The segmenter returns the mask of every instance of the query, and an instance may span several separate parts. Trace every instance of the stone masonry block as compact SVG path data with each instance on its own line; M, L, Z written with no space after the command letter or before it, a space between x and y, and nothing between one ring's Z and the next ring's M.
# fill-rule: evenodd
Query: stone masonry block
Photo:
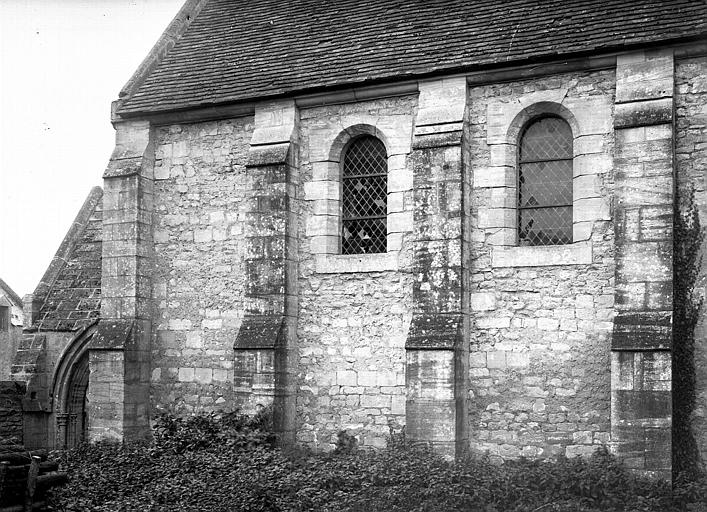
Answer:
M521 368L528 367L530 360L528 352L507 352L506 357L506 362L508 367L515 368Z
M638 126L636 127L624 128L615 132L616 143L620 145L637 143L638 142L644 142L646 139L646 127L642 126Z
M387 371L378 371L376 377L376 385L380 387L391 387L397 385L397 374L393 372Z
M402 249L404 240L404 233L389 233L387 240L387 248L386 248L388 252L395 251L399 251Z
M476 327L479 329L506 329L510 327L510 317L484 317L476 319Z
M454 400L454 355L452 350L435 350L431 351L421 350L408 350L406 355L407 365L406 382L408 395L408 399Z
M419 89L418 112L415 122L416 126L440 124L462 121L466 104L466 80L462 77L440 79L420 82Z
M604 153L605 149L604 139L605 135L601 134L592 135L576 136L573 142L573 154L575 158L582 155L599 154Z
M340 178L340 162L324 161L322 162L312 162L312 181L338 181Z
M194 368L194 380L202 384L208 384L212 382L213 372L211 368Z
M225 382L229 380L229 371L225 369L219 369L215 368L214 370L213 368L213 381L218 382Z
M495 294L491 292L478 292L476 293L471 293L470 299L471 309L474 311L485 311L494 310L496 307L496 301Z
M649 126L645 126L645 141L664 140L672 140L673 136L673 128L672 124L664 124Z
M473 182L474 188L501 187L515 188L516 184L516 172L514 166L501 166L499 167L482 167L474 168L473 173Z
M672 98L666 98L646 101L640 101L616 105L614 124L615 128L627 128L639 126L658 125L672 122L673 106L673 102Z
M577 125L577 131L573 134L575 137L588 135L601 135L611 133L612 125L612 111L613 107L611 99L605 95L579 98L567 98L563 101L562 105L566 108L575 116Z
M362 395L360 399L360 403L362 407L375 408L391 408L392 398L390 395Z
M628 245L622 249L622 254L617 266L617 280L625 282L642 282L669 281L672 277L672 244L667 242L645 242Z
M357 373L354 371L343 370L345 371L336 371L336 384L342 386L357 386Z
M404 395L395 395L391 397L391 414L396 415L404 415L406 412L406 399Z
M544 266L590 264L593 256L592 242L578 242L572 244L556 246L516 247L505 247L497 246L493 248L492 263L493 267L521 267Z
M578 242L587 241L591 239L593 225L593 221L586 221L584 222L579 222L573 223L573 241Z
M610 172L612 169L614 164L610 155L599 153L594 154L586 154L575 157L573 161L573 176L576 178L583 175L600 174L604 174Z
M631 62L621 59L617 60L616 91L616 103L634 102L642 100L672 97L673 93L673 85L674 65L672 55L665 55L661 57Z
M411 170L406 168L401 168L397 169L391 169L388 173L388 192L402 192L412 190L413 186L413 174Z
M470 352L469 357L469 364L471 368L487 368L487 361L486 352L479 351L477 352Z
M166 180L170 178L170 168L166 166L157 166L154 170L154 179L157 180Z
M337 216L323 215L312 215L307 219L306 232L307 236L330 236L333 234L338 233L339 223L339 219Z
M517 242L517 231L514 225L513 227L491 229L487 231L486 244L490 246L515 246Z
M168 325L170 330L188 330L191 328L192 324L191 320L185 319L169 319Z
M412 135L414 119L412 115L403 114L405 115L399 115L375 117L370 117L371 121L368 124L374 125L378 136L386 142L388 157L403 155L407 155L411 150ZM342 115L342 122L347 123L347 117Z
M338 181L312 181L304 184L304 188L305 200L311 201L314 200L340 200L340 185Z
M489 208L507 208L514 209L517 205L517 190L514 184L512 187L502 187L488 188L480 192L485 201L486 206Z
M405 207L405 202L404 200L405 196L405 192L392 192L388 194L387 201L387 212L390 213L396 212L400 212L404 211Z
M339 216L341 213L341 202L337 200L316 200L312 202L312 214L316 215L320 215Z
M186 337L186 347L191 348L203 348L203 343L202 337L200 331L188 331Z
M672 187L673 181L672 174L660 176L646 176L633 178L625 177L620 183L620 190L623 204L627 207L632 206L645 206L668 205L672 204L674 192Z
M601 197L595 197L593 198L577 199L573 201L573 222L580 222L600 220L611 220L608 199Z
M403 212L396 212L388 215L388 232L412 232L413 228L413 211L405 211Z
M517 146L514 144L496 144L489 146L490 152L490 166L495 168L502 167L515 167L517 163Z
M359 371L357 381L359 386L369 387L373 387L377 386L377 372L373 371Z
M501 369L507 367L507 362L506 357L507 353L504 351L490 351L486 353L487 357L487 368L494 369Z
M389 155L388 162L388 168L389 172L393 170L406 169L407 167L407 155L403 154L398 155Z
M296 107L293 100L280 100L278 101L268 102L257 105L255 111L255 129L252 136L251 145L271 144L278 143L289 142L295 127L296 117Z
M517 214L515 209L499 208L483 208L479 210L478 219L478 227L482 229L493 228L505 228L514 226Z
M313 236L310 240L310 249L313 254L339 254L340 238L338 235L318 236Z
M588 175L580 175L573 179L573 200L601 197L601 181L598 175L594 174Z
M194 379L194 368L179 368L178 375L178 380L181 382L192 382Z

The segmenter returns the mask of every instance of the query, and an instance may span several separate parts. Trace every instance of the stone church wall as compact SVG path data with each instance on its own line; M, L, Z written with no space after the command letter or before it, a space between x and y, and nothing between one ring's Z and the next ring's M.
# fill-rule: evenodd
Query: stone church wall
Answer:
M25 391L25 384L11 381L0 381L0 439L7 440L14 439L17 444L22 444L23 438L22 401Z
M471 219L470 286L467 291L472 317L469 341L468 403L470 447L498 458L587 455L611 440L611 339L615 306L614 175L614 133L615 69L605 69L491 84L470 82L468 90L464 143L464 167L473 184L467 211ZM294 147L298 164L292 208L297 212L298 280L296 355L296 440L315 449L331 450L341 429L358 436L363 446L384 446L390 427L399 428L406 422L406 341L413 311L413 169L409 158L418 101L415 95L298 109ZM174 409L177 413L233 408L234 349L244 310L248 173L245 168L255 120L249 117L219 121L156 127L154 233L156 259L153 292L157 323L152 349L152 398L154 410ZM515 247L516 147L522 117L544 114L571 115L574 140L574 243L561 249L546 247ZM363 133L372 133L385 141L389 156L388 253L346 257L338 254L339 159L348 139ZM707 66L702 59L678 61L676 90L678 186L694 185L702 217L707 209L703 179L707 156L704 138ZM703 432L707 374L698 376L699 409L695 419L696 432ZM704 347L698 346L698 372L707 365Z
M219 121L157 127L156 138L154 235L156 260L153 295L157 313L156 337L152 350L152 401L156 411L171 409L184 413L200 410L231 409L233 404L233 344L243 316L244 271L243 266L245 248L242 235L243 193L246 176L244 165L253 128L252 117Z
M614 70L588 73L567 74L510 83L473 86L469 89L468 157L474 182L471 212L473 221L471 305L473 322L470 343L470 426L471 448L504 457L589 454L599 444L610 441L610 338L614 301L613 229L607 213L613 187L611 171L612 136L610 115L614 91ZM562 256L551 266L545 266L542 257L534 263L531 255L507 266L498 265L496 236L503 226L490 218L499 211L499 205L515 205L515 175L510 183L489 183L487 176L498 148L490 145L489 129L505 122L501 114L504 104L539 101L556 92L576 117L608 114L605 119L594 119L600 127L595 134L575 139L574 176L585 173L593 179L589 186L574 178L575 220L583 213L577 202L578 197L592 197L595 220L588 240L592 247L591 264L565 265ZM580 147L582 139L593 140L597 149L586 171ZM582 111L595 104L604 106L594 114ZM515 154L510 154L508 165L515 165ZM575 241L578 237L578 226L575 222ZM491 110L490 104L501 105Z
M16 352L22 336L22 328L18 326L12 326L6 331L0 331L0 380L9 380L11 371L10 370L13 359Z
M405 341L411 317L412 279L410 268L412 248L406 234L412 230L412 170L407 168L406 156L409 152L416 100L413 96L349 104L301 109L300 178L305 200L300 221L300 312L298 333L299 365L299 391L297 399L298 441L320 449L331 449L340 429L360 436L363 445L384 447L390 424L399 427L405 423ZM395 191L389 198L388 230L398 233L395 241L388 239L389 252L385 255L330 257L318 255L320 234L318 223L320 219L318 187L322 184L321 168L326 165L335 139L347 128L363 125L376 127L388 143L389 169L389 191ZM375 271L383 267L380 256L394 258L393 270ZM360 268L359 259L368 267L367 272Z
M676 61L676 94L675 98L676 118L675 151L677 170L677 184L682 198L686 197L691 188L695 193L695 203L698 208L703 231L707 225L707 193L704 188L707 175L707 62L703 57ZM701 451L703 460L707 460L707 341L707 315L703 306L701 320L696 330L695 364L696 372L696 398L697 406L693 416L693 432ZM697 292L704 294L704 288L707 277L707 261L703 260L703 266ZM684 209L686 203L682 202L680 206Z

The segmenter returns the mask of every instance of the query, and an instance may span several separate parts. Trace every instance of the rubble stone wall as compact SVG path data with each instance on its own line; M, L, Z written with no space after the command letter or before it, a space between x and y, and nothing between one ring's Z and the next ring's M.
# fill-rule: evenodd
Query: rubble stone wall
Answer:
M677 173L677 183L680 198L686 198L692 189L695 194L694 199L698 209L703 231L707 225L707 193L705 189L705 180L707 176L707 61L703 57L676 61L675 82L675 103L676 113L675 154ZM703 305L701 319L695 332L696 405L693 418L693 430L703 461L707 461L707 312ZM701 275L697 285L696 294L704 296L705 284L707 280L707 261L703 256ZM683 200L679 206L684 209L687 205ZM707 249L703 246L703 255ZM681 342L676 338L675 343Z
M500 148L489 145L489 131L500 121L488 107L492 103L531 102L533 97L543 98L551 91L562 91L556 103L567 107L574 117L593 117L586 109L594 105L612 105L614 90L614 70L560 75L509 83L473 86L469 90L468 156L474 184L471 208L472 222L472 275L469 293L472 316L470 343L470 443L472 450L489 451L493 457L502 458L589 454L599 445L610 442L610 346L614 301L613 229L607 213L613 187L610 169L613 139L610 117L595 119L600 127L584 137L575 136L575 199L584 186L576 177L581 174L592 178L595 220L585 242L554 248L527 247L523 258L513 263L496 259L498 230L488 216L500 211L513 220L515 200L515 154L511 153L505 160L512 169L510 182L505 176L500 183L488 182L489 168L498 158L494 153ZM568 265L573 245L584 251L590 247L591 263L580 258ZM595 150L587 162L582 147L589 140ZM575 221L579 212L575 201ZM578 234L575 222L575 243Z
M0 381L0 439L7 439L14 438L17 444L22 444L23 436L22 400L25 393L25 384L11 381Z
M12 326L6 331L0 331L0 380L9 380L10 378L12 362L22 337L22 327Z
M243 239L243 197L246 177L245 164L253 126L252 116L219 121L158 127L156 137L154 234L156 262L153 296L156 307L156 340L153 344L152 363L152 401L155 410L171 409L184 413L200 410L227 409L233 405L233 345L243 317L244 271L245 247Z
M412 230L412 172L407 163L411 140L416 101L413 96L350 104L308 108L300 110L300 178L305 202L299 219L301 232L299 281L300 299L298 337L299 361L299 390L297 400L297 441L319 449L332 449L339 430L346 430L366 446L384 446L390 423L398 427L405 423L405 343L412 310L412 277L410 270L412 248L409 237ZM381 254L330 257L325 265L317 262L318 244L318 236L330 233L318 230L316 223L321 216L315 210L320 191L330 187L337 194L338 180L322 179L320 169L327 166L332 154L332 147L348 127L374 127L384 138L388 150L389 174L388 191L395 192L388 204L388 229L399 234L392 251L389 235L389 252ZM335 209L332 222L338 222ZM337 147L333 155L338 159Z

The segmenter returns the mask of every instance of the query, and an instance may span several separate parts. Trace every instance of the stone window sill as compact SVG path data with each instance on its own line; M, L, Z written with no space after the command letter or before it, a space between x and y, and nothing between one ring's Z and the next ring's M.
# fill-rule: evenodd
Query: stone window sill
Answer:
M324 274L333 273L358 273L388 271L398 271L398 251L393 252L356 255L316 255L316 272Z
M507 267L527 267L581 265L591 264L593 251L591 241L584 241L566 245L544 246L494 246L492 254L492 267L496 268Z

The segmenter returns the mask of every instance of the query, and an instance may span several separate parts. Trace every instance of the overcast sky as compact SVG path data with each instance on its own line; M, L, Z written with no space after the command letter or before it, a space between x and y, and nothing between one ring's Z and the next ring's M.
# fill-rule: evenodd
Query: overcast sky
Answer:
M91 188L99 184L114 144L114 131L110 123L110 104L182 5L185 0L0 0L0 276L20 295L33 292Z

